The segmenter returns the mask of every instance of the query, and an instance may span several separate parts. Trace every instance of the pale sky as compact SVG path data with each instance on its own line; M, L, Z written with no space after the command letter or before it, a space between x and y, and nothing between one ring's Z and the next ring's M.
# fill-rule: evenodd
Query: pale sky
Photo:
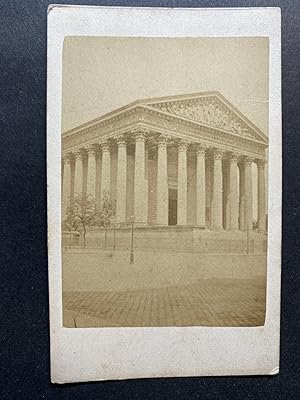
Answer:
M62 131L70 129L138 99L218 90L258 127L268 136L268 39L263 38L119 38L71 37L65 39L63 57L63 86Z

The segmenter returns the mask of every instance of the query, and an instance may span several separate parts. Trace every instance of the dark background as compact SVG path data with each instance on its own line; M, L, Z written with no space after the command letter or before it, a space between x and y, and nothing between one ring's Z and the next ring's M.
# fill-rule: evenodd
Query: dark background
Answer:
M282 280L281 363L280 375L271 377L245 377L152 379L67 385L62 386L50 384L49 358L48 291L46 211L46 30L47 6L52 2L45 0L0 0L0 219L0 242L1 246L0 285L0 399L29 399L131 399L293 399L300 398L299 343L299 318L300 300L299 280L300 232L299 228L300 168L300 108L299 81L300 1L236 1L232 0L208 1L92 1L82 0L56 1L61 4L107 5L185 7L224 7L273 6L282 8L282 41L283 155L284 159L283 178L283 249Z

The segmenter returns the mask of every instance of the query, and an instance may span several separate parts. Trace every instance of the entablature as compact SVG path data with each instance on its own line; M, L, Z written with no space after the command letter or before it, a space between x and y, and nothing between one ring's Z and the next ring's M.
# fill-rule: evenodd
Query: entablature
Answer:
M139 113L131 113L103 126L101 130L97 125L82 132L79 131L76 135L68 136L63 137L63 150L69 150L99 141L99 140L111 137L121 134L128 134L133 127L142 124L155 133L165 134L180 138L189 139L196 142L201 141L205 141L207 145L214 146L220 146L226 149L238 150L252 154L263 154L267 146L265 143L236 135L226 131L195 122L187 121L170 116L157 115L155 110L139 110Z

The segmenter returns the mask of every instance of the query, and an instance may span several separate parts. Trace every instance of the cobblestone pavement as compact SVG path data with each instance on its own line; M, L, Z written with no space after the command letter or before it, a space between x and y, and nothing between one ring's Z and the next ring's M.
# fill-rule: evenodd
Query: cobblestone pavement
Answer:
M97 291L65 291L63 295L64 317L64 325L70 327L120 326L124 327L135 326L193 326L197 325L204 326L255 326L264 324L265 310L265 284L251 279L246 280L228 279L203 279L193 283L166 287L137 290Z

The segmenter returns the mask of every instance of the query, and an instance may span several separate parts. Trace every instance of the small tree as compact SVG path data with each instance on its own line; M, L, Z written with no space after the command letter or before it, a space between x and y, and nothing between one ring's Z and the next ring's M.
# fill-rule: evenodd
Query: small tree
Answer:
M97 225L101 226L106 227L110 226L113 218L115 214L115 203L111 197L110 193L108 192L104 192L102 197L100 206L98 214L99 221L98 221Z
M104 192L101 201L100 207L97 213L97 217L95 223L95 225L106 228L105 229L105 243L104 247L106 248L107 236L107 227L111 225L113 217L115 216L115 203L111 196L109 192Z
M65 229L71 233L72 230L82 231L83 235L83 243L84 249L86 246L86 232L88 227L94 226L97 219L97 213L95 205L95 200L93 196L89 194L85 196L80 195L76 194L74 198L74 202L72 208L70 205L67 209L66 217L64 221L64 225Z

